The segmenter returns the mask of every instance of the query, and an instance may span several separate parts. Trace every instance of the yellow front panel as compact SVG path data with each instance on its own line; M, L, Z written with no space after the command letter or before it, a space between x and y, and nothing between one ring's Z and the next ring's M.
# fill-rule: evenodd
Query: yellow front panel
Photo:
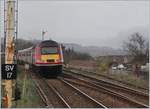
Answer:
M41 60L43 61L47 61L47 59L52 59L56 60L59 59L59 55L57 54L51 54L49 55L41 55Z

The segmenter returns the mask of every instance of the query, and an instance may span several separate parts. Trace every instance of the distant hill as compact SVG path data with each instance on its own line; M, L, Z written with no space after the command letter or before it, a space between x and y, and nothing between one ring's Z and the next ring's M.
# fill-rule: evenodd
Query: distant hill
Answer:
M145 40L149 40L149 33L150 35L149 28L147 27L134 27L136 28L132 28L125 31L123 31L119 33L118 34L115 38L109 40L113 42L113 43L117 43L117 44L116 48L114 48L107 46L109 47L105 47L89 46L83 46L78 44L70 43L65 43L63 44L67 47L65 48L73 48L75 51L88 53L92 56L102 56L106 55L104 56L109 55L124 55L126 54L125 51L124 51L119 48L122 48L123 44L123 42L128 40L131 35L137 32L145 38Z
M63 45L67 48L74 49L76 51L83 53L89 53L90 55L96 57L94 56L99 56L114 55L125 55L126 54L123 50L119 49L115 49L110 47L104 47L90 46L83 46L78 44L70 43L63 43Z
M125 52L120 49L116 49L109 47L105 47L89 46L83 46L78 44L72 43L62 43L66 48L66 49L70 48L71 49L75 49L73 50L81 53L87 53L94 57L96 56L100 56L113 55L125 55ZM22 39L19 39L18 42L18 48L19 50L22 49L30 47L35 44L41 41L37 40L35 40L31 41ZM3 38L1 38L1 42L2 50L3 52Z
M17 41L18 45L17 46L18 50L20 50L31 47L32 46L35 44L34 41L26 40L22 39L18 39ZM2 36L1 41L1 50L3 53L4 49L4 38Z

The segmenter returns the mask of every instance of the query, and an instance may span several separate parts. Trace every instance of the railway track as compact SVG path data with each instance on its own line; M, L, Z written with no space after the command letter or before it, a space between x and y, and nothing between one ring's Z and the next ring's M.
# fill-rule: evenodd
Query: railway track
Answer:
M52 108L56 107L57 108L61 108L59 107L66 108L70 108L70 107L67 103L63 98L53 86L47 84L47 83L44 79L39 77L32 74L32 78L36 86L36 88L41 98L45 104L45 107Z
M71 71L64 71L64 75L61 76L56 79L47 79L39 77L35 75L32 75L32 77L36 85L38 93L45 104L45 107L52 108L88 108L108 108L106 107L115 108L125 108L125 107L129 108L133 107L134 108L148 108L148 105L142 101L138 101L136 97L136 99L136 100L130 97L130 98L126 95L122 94L128 90L117 86L112 87L113 85L114 84L110 84L96 80L93 78L86 77L85 75L82 75L74 73L73 72L69 73L67 73ZM139 96L143 96L144 95L138 92L139 95L137 97ZM133 94L131 89L128 93L130 92L131 94L130 96ZM119 90L120 92L117 91ZM122 91L123 89L123 93Z
M110 80L110 82L108 78L108 80L101 79L97 79L93 77L87 75L83 73L81 74L75 71L69 70L63 70L67 72L68 72L68 71L77 75L81 75L85 77L89 78L93 80L96 80L100 85L102 82L102 85L106 85L108 82L108 85L113 85L114 88L121 87L119 88L123 88L121 89L130 93L134 92L135 93L139 95L140 95L144 96L148 98L149 97L149 93L148 95L147 90L146 92L144 91L138 90L134 88L129 87L130 85L129 86L125 85L125 86L121 84L117 84L117 83Z
M32 79L33 79L37 88L37 90L41 98L45 104L46 106L44 107L53 108L51 107L62 108L79 108L77 107L85 108L89 107L94 108L108 108L102 104L101 103L97 101L93 98L86 94L76 87L72 85L66 81L62 79L46 79L40 78L34 75L32 75Z
M131 104L133 104L138 107L148 107L149 96L146 94L142 92L136 91L138 90L134 90L130 88L129 88L114 84L110 83L105 81L95 80L95 78L91 78L84 75L76 74L74 74L72 71L70 76L69 74L69 78L71 77L75 79L76 81L79 80L79 81L86 82L86 84L91 85L89 84L93 85L92 88L97 87L97 89L101 89L105 90L108 94L108 92L118 96L118 94L120 98L121 96L121 98L127 100L125 101L130 101ZM75 75L76 75L77 76L72 76ZM76 84L78 83L77 81ZM68 76L68 73L67 74ZM75 84L75 81L74 82Z
M102 74L100 74L93 72L79 69L74 68L70 68L70 71L75 70L73 71L78 71L83 73L91 75L92 74L93 76L93 74L105 80L106 80L117 83L118 84L123 85L127 87L129 87L140 90L147 93L150 91L148 90L150 89L139 86L137 86L133 84L119 80L113 78ZM66 69L65 67L64 71Z
M57 79L53 80L48 80L48 84L52 84L56 89L58 92L59 90L59 92L68 103L71 107L72 108L88 108L86 107L91 108L107 108L104 105L97 101L93 98L86 94L82 91L76 87L72 85L68 82L62 79Z

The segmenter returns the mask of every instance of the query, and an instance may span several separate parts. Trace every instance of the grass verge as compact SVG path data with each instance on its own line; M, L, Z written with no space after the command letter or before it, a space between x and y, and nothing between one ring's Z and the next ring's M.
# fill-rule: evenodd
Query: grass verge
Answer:
M40 97L37 92L35 87L36 87L33 81L24 70L22 67L19 67L18 70L17 85L21 92L21 99L14 103L14 107L19 108L39 108L44 107L44 105Z

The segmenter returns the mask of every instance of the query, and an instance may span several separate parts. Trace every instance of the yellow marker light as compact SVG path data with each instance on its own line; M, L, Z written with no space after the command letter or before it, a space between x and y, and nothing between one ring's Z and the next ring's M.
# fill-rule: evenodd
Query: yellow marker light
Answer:
M60 62L60 59L56 59L55 62Z

